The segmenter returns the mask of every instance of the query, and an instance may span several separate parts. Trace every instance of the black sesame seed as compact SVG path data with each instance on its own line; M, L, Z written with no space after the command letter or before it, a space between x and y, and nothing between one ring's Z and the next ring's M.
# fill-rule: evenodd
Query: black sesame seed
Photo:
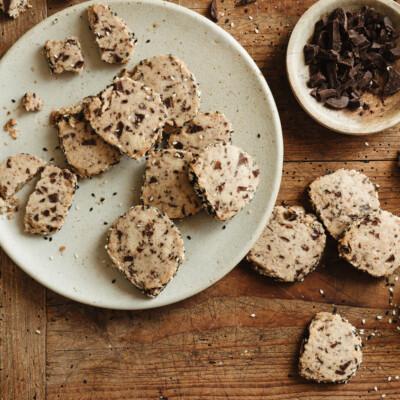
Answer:
M44 146L43 151L48 151L46 147L45 148Z
M17 101L14 99L11 100L13 104L14 103Z
M150 43L150 39L149 39L145 41L147 42L145 43Z
M108 222L103 222L104 225L108 225Z
M187 239L190 240L191 240L191 236L187 236Z
M224 231L226 228L225 224L222 228Z
M49 237L49 242L50 242L54 239L52 237Z
M226 18L225 23L228 23L229 21L229 19L227 19Z
M113 279L112 281L113 285L116 281L116 279Z
M117 192L115 192L114 191L113 196L117 195Z
M93 207L91 207L89 211L91 212L93 209Z
M90 196L95 197L95 194L93 193L90 194L92 195Z
M260 138L262 136L259 134L257 134L257 137Z

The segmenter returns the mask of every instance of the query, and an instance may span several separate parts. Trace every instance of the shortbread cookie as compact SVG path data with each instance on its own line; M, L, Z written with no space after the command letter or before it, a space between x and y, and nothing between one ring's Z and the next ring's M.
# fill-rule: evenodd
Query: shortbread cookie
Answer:
M54 233L60 229L64 223L73 200L77 180L75 175L68 170L59 168L54 166L47 166L42 173L40 179L37 183L34 191L29 198L24 219L25 231L34 234L46 235Z
M32 8L32 7L29 2L29 0L0 0L0 9L6 13L11 17L15 19L16 18L23 12L25 12L28 8Z
M200 93L197 82L185 63L180 59L174 56L167 54L153 57L142 61L134 68L133 72L124 71L123 75L128 76L148 86L156 92L160 94L168 110L168 124L178 127L182 126L185 122L190 121L195 117L200 107Z
M367 176L357 171L353 170L340 169L336 171L318 178L310 184L308 191L309 197L316 211L326 228L333 238L338 239L347 227L367 213L373 210L379 209L380 205L376 189Z
M304 378L318 382L335 383L345 383L355 374L362 361L362 342L355 329L349 322L337 314L332 314L325 312L319 312L312 320L308 328L307 336L303 341L299 363L299 372Z
M53 74L60 74L66 71L73 72L74 74L78 74L83 71L85 65L81 50L81 46L78 37L74 36L63 40L47 40L44 47L49 66Z
M196 156L189 168L189 177L207 212L213 215L220 220L228 220L234 216L239 212L250 202L254 195L259 183L259 170L251 156L238 147L228 144L217 144L208 146L200 155Z
M155 207L138 205L133 207L124 215L116 220L109 232L108 241L106 248L109 255L115 265L126 277L132 283L143 293L150 297L155 297L161 292L176 273L184 258L184 247L182 238L178 229L166 215Z
M27 154L20 153L9 157L0 164L0 196L5 199L10 198L24 186L46 166L47 163L37 157Z
M44 105L42 100L38 97L36 93L29 91L23 97L22 101L22 105L25 109L26 111L30 112L39 111L43 109Z
M126 77L115 79L113 83L98 96L93 99L85 110L86 117L97 134L101 136L105 141L116 147L133 159L139 160L160 138L160 134L167 118L167 111L161 100L160 96L142 84Z
M102 60L108 63L127 63L131 58L134 52L135 46L133 37L135 37L126 24L110 7L99 3L89 6L88 11L89 25L95 36L96 43L98 44L100 51Z
M98 135L93 130L89 124L84 118L84 111L88 104L92 99L88 97L74 106L70 107L65 107L53 113L52 118L58 131L59 141L65 157L72 171L82 178L90 177L106 171L113 165L119 162L123 155L115 148L106 142Z
M201 209L201 202L196 193L189 180L188 173L188 167L193 158L192 153L184 151L179 151L171 149L156 151L151 153L147 161L144 180L144 184L142 188L142 200L145 205L151 205L166 213L170 219L181 218L195 214Z
M198 113L195 118L180 129L169 136L168 147L180 150L186 150L195 154L199 153L207 147L208 145L220 142L231 143L232 129L230 122L227 119L224 114L216 112L212 112L210 113Z
M348 228L343 235L339 243L339 254L351 264L355 267L376 277L388 276L394 273L396 269L400 266L400 218L390 212L378 210L364 215L362 219L356 222Z
M302 279L318 265L323 253L326 242L326 236L322 225L313 214L305 214L305 210L301 207L294 207L276 206L263 232L246 257L252 264L255 270L261 274L287 282L297 281Z

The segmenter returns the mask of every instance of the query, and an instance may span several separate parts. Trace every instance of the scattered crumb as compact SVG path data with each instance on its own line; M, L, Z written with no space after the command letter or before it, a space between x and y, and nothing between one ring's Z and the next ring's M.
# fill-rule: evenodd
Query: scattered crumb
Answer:
M59 248L60 252L62 252L66 250L66 246L62 246Z
M13 219L15 215L16 214L10 213L12 214L8 214L7 217L9 220Z
M19 123L13 118L12 118L3 126L4 131L8 132L13 139L16 140L17 138L17 134L16 136L17 129L11 129Z

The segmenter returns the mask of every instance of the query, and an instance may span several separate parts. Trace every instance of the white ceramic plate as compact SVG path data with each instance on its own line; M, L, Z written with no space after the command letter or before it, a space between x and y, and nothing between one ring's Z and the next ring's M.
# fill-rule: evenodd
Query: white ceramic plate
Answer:
M355 11L364 6L369 6L391 19L396 29L400 31L400 5L392 0L320 0L308 9L298 21L291 35L287 51L286 63L289 82L293 92L299 103L312 118L327 128L340 133L351 135L363 135L372 134L392 127L400 122L400 91L395 95L385 98L385 107L377 96L365 93L364 98L370 106L373 113L367 112L361 115L356 111L344 110L340 111L329 109L310 95L311 90L306 86L309 79L309 67L305 65L303 48L314 32L315 23L339 7L343 7L345 11ZM400 69L400 60L394 64L396 68Z
M51 241L24 233L22 221L26 202L34 181L17 195L22 201L21 210L12 221L3 216L0 221L0 245L21 268L39 282L56 292L77 301L97 306L116 309L143 309L166 305L189 297L205 289L220 279L239 263L261 232L270 214L278 193L282 166L282 138L279 117L272 95L261 73L245 50L226 32L197 13L173 4L154 0L136 1L119 0L108 2L125 20L134 32L138 41L129 68L142 59L162 53L171 53L185 60L200 83L203 111L222 110L232 122L234 129L234 142L255 157L260 168L260 185L255 197L249 206L230 222L218 222L203 212L195 216L177 222L185 240L186 258L176 277L156 299L149 299L141 294L113 268L104 248L108 226L103 223L110 224L139 200L145 161L137 162L126 157L102 177L81 181L68 217L61 231L53 235ZM22 37L0 61L0 104L11 110L15 109L24 93L33 89L43 100L46 108L37 114L13 110L11 117L18 119L19 138L14 142L5 131L2 138L9 143L6 147L1 143L1 160L14 153L27 152L49 161L54 157L57 165L66 166L62 154L55 148L58 144L56 132L47 120L52 109L75 103L85 96L97 93L109 84L122 67L101 62L98 49L88 28L87 13L88 2L71 7L45 20ZM80 75L64 74L60 76L51 76L42 49L46 39L61 39L74 34L80 37L86 64L86 70ZM0 108L0 127L9 119L5 110ZM61 255L59 246L67 246ZM100 204L100 197L107 199Z

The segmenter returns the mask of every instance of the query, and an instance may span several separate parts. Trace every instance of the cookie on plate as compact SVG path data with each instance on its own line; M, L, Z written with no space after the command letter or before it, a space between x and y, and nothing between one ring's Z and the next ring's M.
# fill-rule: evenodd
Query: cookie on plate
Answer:
M22 105L25 109L26 111L30 112L39 111L43 109L44 105L42 100L38 97L36 93L29 91L23 97L22 101Z
M222 143L208 146L202 153L195 157L189 168L189 177L198 195L202 201L204 207L209 214L213 215L219 220L229 220L243 209L252 199L257 189L259 182L259 170L256 164L250 155L240 148L230 144Z
M66 169L61 169L54 166L47 166L43 171L34 191L30 196L26 208L26 212L24 218L25 231L34 234L46 235L54 233L60 229L64 223L73 200L77 180L75 175Z
M61 147L65 157L72 171L79 176L83 178L91 177L107 170L113 165L119 162L123 155L114 147L109 144L93 131L90 125L84 118L84 110L92 99L88 97L82 101L75 105L70 107L65 107L57 111L53 111L51 118L52 122L56 126Z
M29 2L29 0L0 0L0 9L6 13L11 17L15 19L16 18L23 12L25 12L27 9L32 7Z
M154 207L137 205L133 207L124 215L117 219L109 231L108 240L106 247L108 253L114 264L126 277L134 285L143 293L150 297L155 297L160 293L175 275L184 258L184 247L182 238L178 229L166 214Z
M73 36L62 40L47 40L44 47L45 53L51 72L55 74L60 74L66 71L73 72L74 74L78 74L82 72L85 65L83 56L81 50L81 46L78 37Z
M310 200L316 212L333 238L338 239L343 232L355 221L370 211L379 209L380 205L376 189L367 176L355 170L340 169L332 173L320 177L313 181L308 188L308 192Z
M276 206L263 232L246 257L252 264L254 269L261 274L286 282L292 282L301 280L309 273L316 268L320 261L326 244L326 236L322 225L313 214L306 214L304 208L296 206Z
M37 157L27 154L21 153L9 157L0 164L0 196L5 199L10 198L24 186L46 166L46 162Z
M312 320L309 325L307 335L302 345L299 363L299 371L300 375L307 379L319 382L332 383L345 383L355 374L362 361L362 342L355 329L349 322L337 314L332 314L325 312L319 312Z
M159 95L144 85L129 78L124 77L115 79L113 83L96 97L92 99L85 111L85 116L96 133L107 142L132 158L138 160L162 138L160 134L167 118L167 111Z
M151 205L166 213L170 219L181 218L195 214L201 209L201 202L189 180L188 173L188 168L189 164L193 159L193 155L189 152L170 149L152 152L147 160L143 187L141 197L144 205Z
M400 218L390 212L379 210L364 215L362 219L356 222L346 230L339 242L339 254L351 264L355 267L376 277L390 276L400 265Z
M232 135L232 128L230 123L223 113L216 112L206 113L199 112L193 120L187 123L181 128L169 136L168 143L168 147L177 149L178 150L186 150L191 152L197 154L204 150L208 145L220 142L230 143Z
M99 3L91 5L88 9L88 13L89 25L95 36L96 42L100 50L102 60L108 63L126 63L132 58L135 47L133 36L133 34L124 21L109 6Z
M121 75L130 77L135 80L141 82L160 94L168 110L168 118L167 123L173 126L180 127L186 122L191 121L196 115L200 107L200 93L198 89L198 83L184 62L177 57L167 54L163 54L141 61L137 64L132 72L123 71Z

